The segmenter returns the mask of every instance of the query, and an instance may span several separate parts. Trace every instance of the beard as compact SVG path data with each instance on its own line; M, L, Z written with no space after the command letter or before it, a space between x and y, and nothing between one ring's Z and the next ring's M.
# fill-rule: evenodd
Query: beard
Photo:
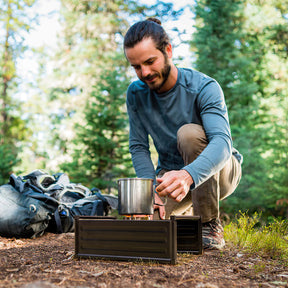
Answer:
M144 82L148 85L150 89L157 92L158 91L163 87L167 80L169 76L171 69L171 65L169 64L167 55L164 54L165 60L163 69L159 72L161 73L156 73L152 75L149 75L141 79ZM156 76L161 79L162 79L161 83L148 83L144 80L149 80Z

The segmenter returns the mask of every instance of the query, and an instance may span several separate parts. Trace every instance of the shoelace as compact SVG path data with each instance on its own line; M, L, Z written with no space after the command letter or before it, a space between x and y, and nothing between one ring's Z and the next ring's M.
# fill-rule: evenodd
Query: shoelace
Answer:
M210 221L212 222L205 223L202 227L202 234L203 236L207 236L212 234L221 233L223 232L223 228L222 228L221 224L219 224L215 221Z

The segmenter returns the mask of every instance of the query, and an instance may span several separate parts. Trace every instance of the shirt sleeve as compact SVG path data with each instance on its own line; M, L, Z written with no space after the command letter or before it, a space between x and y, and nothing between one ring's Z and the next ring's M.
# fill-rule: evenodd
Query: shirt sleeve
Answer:
M222 89L216 81L209 81L200 91L197 100L198 110L199 110L202 123L208 142L207 146L197 158L191 163L183 168L185 170L192 176L194 182L192 188L196 188L197 187L223 168L225 164L232 154L232 142L230 129L227 110Z
M127 92L127 100L126 102L129 119L129 124L130 128L129 133L129 150L131 154L133 166L135 170L137 177L142 178L156 179L155 174L155 169L152 162L151 157L149 143L149 139L148 134L142 122L137 113L135 102L135 94L131 85L130 85Z

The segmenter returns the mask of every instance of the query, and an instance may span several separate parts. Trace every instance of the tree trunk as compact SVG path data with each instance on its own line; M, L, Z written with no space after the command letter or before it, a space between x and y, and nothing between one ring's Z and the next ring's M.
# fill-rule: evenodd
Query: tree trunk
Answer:
M0 144L3 144L7 129L7 123L8 117L6 109L7 103L7 95L8 85L11 80L13 76L9 74L9 55L9 35L10 31L9 24L11 18L11 14L12 12L10 2L8 2L8 16L6 26L6 32L4 49L3 58L3 88L1 94L1 108L0 119L0 123L2 123L0 131L0 140Z

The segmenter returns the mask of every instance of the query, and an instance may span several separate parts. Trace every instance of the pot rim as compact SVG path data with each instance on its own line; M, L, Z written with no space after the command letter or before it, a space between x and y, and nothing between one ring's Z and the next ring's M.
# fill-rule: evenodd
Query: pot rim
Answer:
M118 183L120 181L128 181L135 180L138 181L136 180L146 181L144 180L154 181L154 179L150 178L139 178L135 177L137 178L124 178L118 179Z

